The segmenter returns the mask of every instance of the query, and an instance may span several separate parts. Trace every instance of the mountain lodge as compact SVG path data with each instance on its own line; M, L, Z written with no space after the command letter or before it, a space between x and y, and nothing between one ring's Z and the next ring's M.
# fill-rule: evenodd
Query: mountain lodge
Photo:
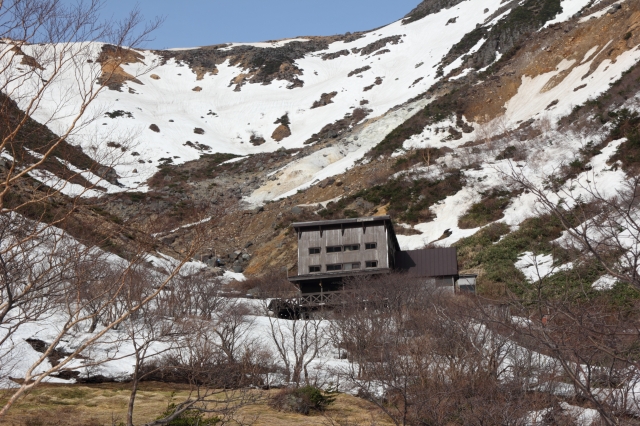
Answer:
M424 277L426 284L430 284L449 292L475 292L475 275L459 275L456 248L433 248L401 251L390 216L376 216L349 219L331 220L293 223L291 226L296 233L298 244L298 275L289 277L289 281L297 285L300 291L300 307L328 306L332 304L350 278L366 275L373 276L394 272L403 272L412 277Z

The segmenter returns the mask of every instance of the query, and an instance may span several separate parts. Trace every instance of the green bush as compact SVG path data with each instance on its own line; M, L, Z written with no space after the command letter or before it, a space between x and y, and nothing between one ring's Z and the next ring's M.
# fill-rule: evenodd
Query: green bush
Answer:
M271 406L279 410L284 411L296 412L301 414L308 415L312 410L319 411L323 411L328 407L335 402L334 392L326 392L314 386L305 386L298 388L288 388L283 390L273 397L271 401Z
M209 418L205 418L203 413L198 410L193 409L184 411L180 416L165 424L168 426L210 426L219 424L222 420L217 416ZM169 403L166 410L156 419L158 420L166 418L172 415L178 406L174 403Z
M609 114L613 121L613 126L609 137L613 140L623 138L628 139L620 145L617 152L611 157L611 162L621 161L625 170L629 171L637 169L640 165L640 115L636 112L624 108L618 111L610 111Z
M504 191L493 191L490 195L483 198L480 202L473 205L471 207L458 221L458 226L462 229L470 229L482 226L500 219L505 215L503 213L509 204L510 200L509 193Z

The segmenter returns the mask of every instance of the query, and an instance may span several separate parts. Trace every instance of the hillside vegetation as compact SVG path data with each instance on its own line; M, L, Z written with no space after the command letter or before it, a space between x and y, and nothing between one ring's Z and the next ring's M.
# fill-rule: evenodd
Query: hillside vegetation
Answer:
M371 31L255 43L234 43L181 50L145 50L135 45L136 14L129 25L116 26L120 42L102 43L111 30L97 25L95 4L84 11L62 5L11 9L25 19L0 14L0 32L14 24L34 36L22 41L7 29L0 44L7 65L0 72L0 420L12 424L187 424L636 425L640 414L640 116L640 0L561 0L487 1L425 0L399 21ZM475 294L453 294L398 273L349 280L342 304L303 314L294 304L298 289L287 280L298 271L297 235L290 226L293 222L391 215L401 250L455 246L460 272L478 275ZM60 29L40 40L39 21ZM70 29L86 29L86 43Z

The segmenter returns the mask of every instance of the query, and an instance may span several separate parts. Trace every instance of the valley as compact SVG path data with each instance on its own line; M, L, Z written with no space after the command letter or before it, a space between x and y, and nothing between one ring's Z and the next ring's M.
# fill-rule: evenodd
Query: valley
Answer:
M103 42L99 33L81 40L22 41L6 33L0 44L0 182L0 389L0 405L30 411L31 399L56 387L71 392L83 381L108 383L90 386L156 386L164 392L174 382L188 413L202 413L223 423L243 424L235 414L267 416L264 424L287 420L294 424L541 424L631 425L638 424L638 309L640 305L638 199L640 145L640 0L425 0L400 20L370 31L253 43L232 43L183 49L151 50L130 44ZM390 215L401 251L455 246L460 273L477 275L476 294L450 297L397 275L349 283L360 299L312 318L277 318L268 302L298 294L288 279L298 273L298 239L293 223ZM311 413L332 418L302 423L300 411L289 420L276 416L301 409L292 402L306 399L295 391L312 385L325 397L338 393L337 405L311 407ZM261 401L219 395L218 389L255 390ZM334 417L351 404L358 405L357 421ZM9 411L8 424L23 424ZM165 407L153 398L158 417Z

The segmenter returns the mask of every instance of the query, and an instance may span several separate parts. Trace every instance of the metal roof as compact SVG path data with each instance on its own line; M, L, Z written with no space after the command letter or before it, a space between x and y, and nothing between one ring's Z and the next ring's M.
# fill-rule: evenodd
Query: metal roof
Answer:
M457 255L455 248L434 248L428 249L402 251L396 252L395 266L397 270L405 271L411 275L425 277L452 276L458 275Z
M305 222L300 222L292 223L291 226L295 228L314 227L321 226L334 225L372 222L375 221L391 221L390 216L387 215L383 216L379 216L363 217L346 219L328 220L315 221Z

